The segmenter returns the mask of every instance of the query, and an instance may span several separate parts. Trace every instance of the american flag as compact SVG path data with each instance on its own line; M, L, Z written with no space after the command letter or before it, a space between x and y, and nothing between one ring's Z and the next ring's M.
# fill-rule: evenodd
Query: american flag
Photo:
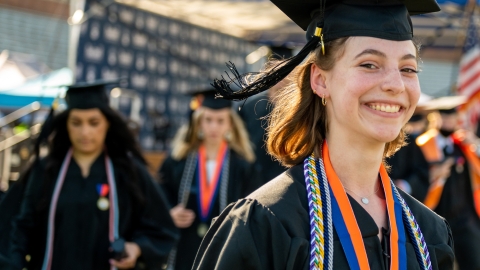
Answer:
M480 48L478 31L475 25L474 19L472 15L467 31L466 41L463 49L464 53L460 62L460 69L458 81L458 93L467 97L468 99L467 103L462 107L462 111L465 112L466 118L465 124L470 127L476 126L480 113Z

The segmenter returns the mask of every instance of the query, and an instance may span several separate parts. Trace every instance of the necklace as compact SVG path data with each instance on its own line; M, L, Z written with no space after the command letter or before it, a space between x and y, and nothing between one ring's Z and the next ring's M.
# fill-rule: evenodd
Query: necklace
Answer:
M368 198L373 195L377 193L380 187L380 185L378 185L377 189L371 194L367 196L361 196L357 194L353 191L347 188L343 185L344 189L351 192L362 199L361 200L362 203L367 205L369 203L369 199Z
M343 216L339 212L337 199L332 193L330 182L327 177L323 158L317 158L313 154L304 160L304 171L307 197L308 199L310 227L311 236L310 241L310 270L332 270L334 253L333 250L333 222L334 210L337 216ZM395 208L401 207L401 217L395 218L396 222L402 221L406 228L415 250L415 254L418 262L422 270L431 270L432 266L427 245L417 222L410 209L391 181L389 184L384 182L383 186L390 201L393 199ZM389 179L388 175L383 165L380 170L383 179ZM325 141L321 151L325 153L326 158L328 161L328 149ZM403 264L395 269L406 269L406 266ZM342 188L341 183L339 183L340 192ZM402 229L403 225L400 225L396 227ZM407 260L399 259L402 262Z

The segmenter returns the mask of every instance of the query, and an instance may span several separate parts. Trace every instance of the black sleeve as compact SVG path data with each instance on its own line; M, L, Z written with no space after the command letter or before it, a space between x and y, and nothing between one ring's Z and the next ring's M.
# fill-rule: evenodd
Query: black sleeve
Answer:
M447 233L445 241L446 243L442 245L435 245L434 249L435 255L437 261L437 265L439 270L453 270L454 268L454 263L455 259L454 252L454 247L453 238L450 226L446 220L444 220L445 228L446 226Z
M166 195L166 197L171 207L177 205L178 201L178 187L176 186L176 182L174 178L174 169L177 163L169 156L163 163L159 170L159 174L160 186Z
M412 196L421 201L425 199L430 184L429 181L430 174L429 173L429 165L419 147L415 145L412 151L413 155L412 157L414 166L413 167L413 172L405 179L411 186L412 192Z
M254 165L245 161L243 166L242 177L244 182L242 194L241 198L242 197L243 198L247 196L257 189L260 186L259 181L257 176L256 178L254 172L253 174Z
M145 204L140 215L140 219L137 226L134 231L133 236L133 241L139 245L142 254L139 259L144 262L148 269L161 269L161 265L165 260L174 245L179 238L179 233L170 216L169 211L168 203L163 192L154 181L144 166L137 163L137 167L139 172L139 176L142 183L142 187L145 197Z
M43 162L38 162L33 169L28 180L25 190L23 198L21 202L19 214L14 218L10 243L10 262L15 269L23 269L26 264L25 257L28 253L29 242L32 238L31 234L37 223L35 212L41 196L43 183L44 181L43 177L45 169L44 170Z
M288 270L303 269L308 263L308 253L303 254L298 251L305 250L301 248L308 244L308 240L290 237L280 222L269 209L250 199L243 199L234 204L230 204L214 222L203 240L198 252L192 269L201 270L221 269L236 270L248 269L252 270L275 269L284 269Z

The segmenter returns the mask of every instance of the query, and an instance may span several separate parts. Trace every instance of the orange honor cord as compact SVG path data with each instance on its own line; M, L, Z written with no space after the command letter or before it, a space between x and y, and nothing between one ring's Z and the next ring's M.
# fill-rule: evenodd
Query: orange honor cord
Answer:
M370 269L366 252L362 236L352 208L346 193L340 180L336 174L330 161L329 156L329 152L326 140L323 144L323 158L325 166L326 175L334 196L337 201L343 218L352 242L356 257L358 261L359 269L363 270Z
M332 203L332 210L335 215L337 204L343 218L343 222L339 222L334 216L334 224L347 257L351 269L370 269L369 263L362 236L351 205L342 183L336 174L330 161L328 148L326 140L323 145L323 157L327 178L333 194ZM406 270L406 236L403 224L403 209L401 203L394 193L393 186L387 173L385 168L382 163L380 170L381 183L384 189L390 229L390 270ZM354 254L351 251L350 246L353 246ZM345 240L345 235L350 237ZM357 257L354 259L350 258L353 256Z
M225 158L227 150L227 143L224 141L222 141L217 154L216 159L216 166L214 172L209 182L207 178L206 165L206 152L205 147L201 145L198 152L199 156L198 162L199 194L199 205L201 217L202 221L206 222L212 207L217 191L218 184L220 180L220 175L222 170L224 158Z
M380 168L380 173L382 184L384 188L385 198L387 206L387 210L389 219L389 224L391 229L390 238L390 249L391 259L390 270L399 270L399 247L398 243L399 237L399 232L397 226L397 221L396 219L394 197L391 184L390 179L383 164L382 164ZM401 211L399 216L401 218Z
M473 192L474 206L477 214L480 218L480 160L478 156L474 152L470 145L465 144L462 140L458 134L454 134L453 137L454 143L459 146L466 158L470 167L470 172L472 191Z

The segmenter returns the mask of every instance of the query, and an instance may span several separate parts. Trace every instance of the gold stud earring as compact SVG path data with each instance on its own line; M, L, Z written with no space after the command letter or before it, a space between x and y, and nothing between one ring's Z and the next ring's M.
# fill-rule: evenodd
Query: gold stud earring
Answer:
M325 106L326 106L327 102L325 98L325 94L323 94L322 99L322 105Z

